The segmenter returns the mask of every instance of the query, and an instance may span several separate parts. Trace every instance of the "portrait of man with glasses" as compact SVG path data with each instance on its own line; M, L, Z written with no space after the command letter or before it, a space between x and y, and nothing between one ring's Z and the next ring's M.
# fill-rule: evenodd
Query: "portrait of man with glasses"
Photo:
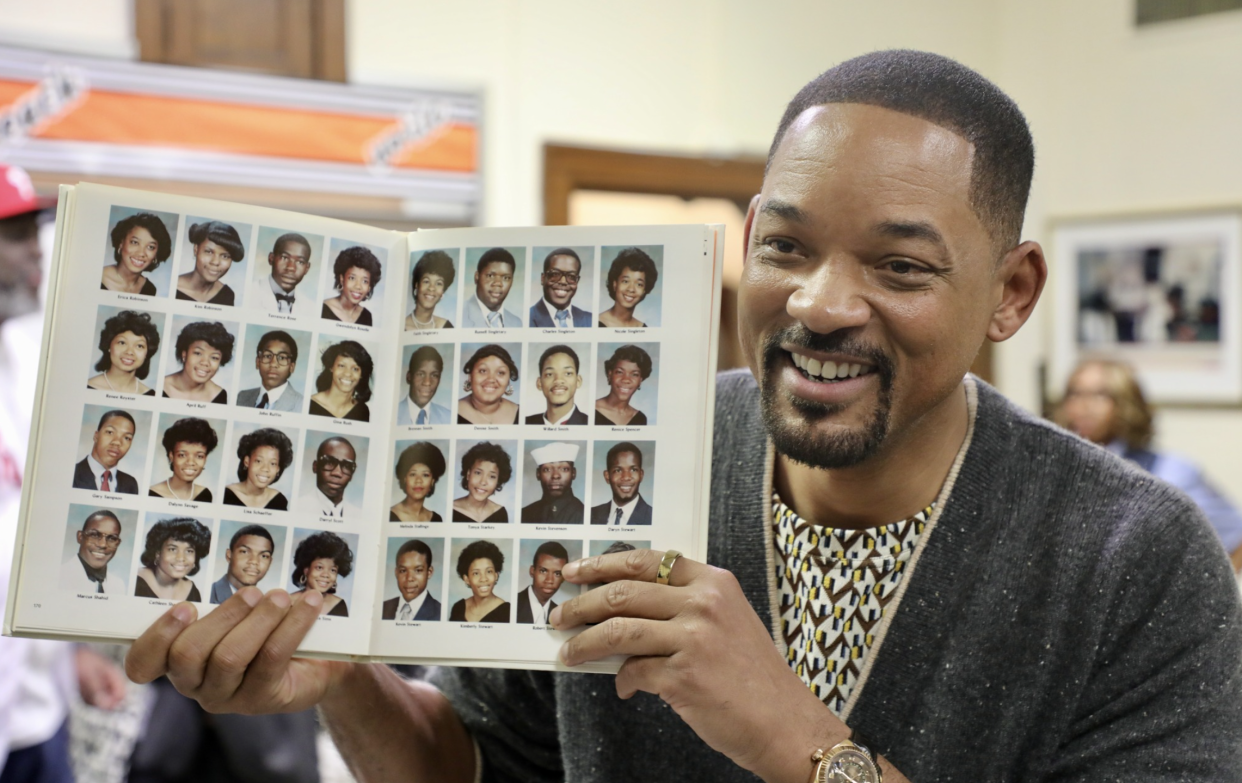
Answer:
M267 332L259 339L255 359L255 365L261 385L241 391L237 398L238 406L296 413L302 409L303 395L291 382L291 377L296 368L298 350L296 340L286 332L277 330Z
M115 556L122 541L122 525L116 514L108 509L100 509L92 512L84 519L81 530L76 532L77 550L63 564L61 574L61 586L78 593L95 593L109 595L125 595L127 579L109 570L109 564Z
M317 514L321 517L335 519L359 519L362 510L354 503L346 499L346 490L357 475L362 483L358 453L351 441L341 436L329 436L320 443L311 466L316 484L303 494L301 507L304 512ZM314 435L308 433L308 445Z
M316 303L307 298L307 302L299 305L299 297L296 289L312 267L312 251L310 241L302 234L290 232L277 237L267 257L271 270L270 275L255 282L252 286L252 293L247 305L252 304L267 313L290 314L316 311Z
M574 249L562 247L553 250L544 258L541 276L542 296L530 309L530 326L540 328L555 328L562 329L588 327L592 326L592 313L573 306L572 301L578 289L582 274L582 260Z

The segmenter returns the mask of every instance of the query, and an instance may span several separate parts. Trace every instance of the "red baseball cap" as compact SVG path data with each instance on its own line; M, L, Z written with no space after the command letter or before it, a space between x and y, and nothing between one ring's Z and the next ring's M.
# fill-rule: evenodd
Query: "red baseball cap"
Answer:
M0 164L0 219L7 218L42 209L54 203L39 199L29 176L25 170L19 167Z

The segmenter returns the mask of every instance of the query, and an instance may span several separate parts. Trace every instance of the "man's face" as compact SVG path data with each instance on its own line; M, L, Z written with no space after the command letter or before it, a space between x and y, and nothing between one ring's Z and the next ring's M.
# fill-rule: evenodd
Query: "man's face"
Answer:
M505 262L499 261L492 261L475 273L476 291L479 299L485 306L494 311L499 310L509 292L513 283L514 268Z
M286 242L279 249L269 253L268 260L272 270L272 276L280 288L287 293L293 291L309 271L311 264L310 258L311 252L309 247L298 242Z
M543 394L550 406L556 407L569 403L582 385L583 380L578 372L572 357L564 353L557 353L548 357L541 368L541 373L535 384Z
M1106 444L1116 436L1117 430L1116 402L1109 388L1107 371L1104 366L1097 364L1085 364L1070 378L1063 406L1066 426L1078 435L1095 443Z
M541 604L545 603L559 590L564 580L562 570L568 561L548 554L538 556L536 563L529 568L533 589Z
M316 474L317 487L324 495L337 502L342 498L346 488L352 479L357 466L355 451L349 443L341 440L330 440L320 446L313 466Z
M83 530L76 532L76 539L79 546L79 556L90 567L100 569L106 566L115 555L121 540L121 527L117 521L109 517L97 517L86 522Z
M428 581L434 572L434 568L428 564L425 555L416 551L411 551L401 556L397 561L395 572L398 588L406 602L412 601L422 594L426 588Z
M435 361L425 361L420 364L411 372L407 372L407 381L410 386L409 398L419 407L426 407L431 401L437 392L441 378L441 370Z
M558 498L570 493L572 488L572 483L576 476L576 470L573 462L553 462L539 465L537 472L537 477L543 489L544 497Z
M33 311L38 308L37 290L42 276L41 264L42 254L38 239L38 227L35 213L0 221L0 298L0 320Z
M281 340L270 340L261 347L256 356L255 365L260 377L263 387L268 390L276 388L287 382L296 367L296 363L293 359L293 348Z
M634 499L639 493L644 473L637 455L629 451L625 451L618 454L612 464L604 473L605 481L611 486L614 503L623 504Z
M567 309L578 288L581 264L578 260L570 256L553 256L548 265L548 269L541 274L541 282L545 298L559 310Z
M92 457L105 467L110 469L115 467L126 455L132 445L135 431L134 426L130 421L120 416L112 416L103 422L93 436Z
M890 110L858 104L833 104L807 110L793 123L777 151L750 217L747 256L739 297L740 337L761 389L765 423L780 452L804 464L825 468L856 465L884 445L893 449L920 427L941 427L952 409L949 396L960 384L985 335L1004 286L993 276L995 258L989 234L968 201L973 149L962 137L928 122Z
M233 581L244 586L254 586L264 578L271 565L273 550L272 542L261 536L255 535L240 536L232 548L225 551L225 557L228 564L228 573Z

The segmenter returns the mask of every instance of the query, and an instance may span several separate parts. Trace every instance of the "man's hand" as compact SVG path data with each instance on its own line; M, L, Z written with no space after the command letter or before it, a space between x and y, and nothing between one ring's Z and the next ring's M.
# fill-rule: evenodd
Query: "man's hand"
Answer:
M112 661L85 645L78 645L75 651L75 667L77 674L80 695L86 704L104 710L114 710L125 697L126 685L124 676L118 667Z
M301 711L317 704L354 664L291 657L317 618L323 597L316 591L307 591L292 598L283 590L273 590L265 596L256 587L243 588L201 620L195 621L196 610L190 602L176 605L155 622L132 646L125 660L126 673L134 682L145 683L165 674L180 693L197 700L207 711L252 714Z
M560 655L568 667L618 654L631 656L616 676L616 690L623 699L643 690L660 696L709 745L766 780L806 780L811 773L810 753L817 748L827 749L848 736L849 731L801 681L783 659L732 573L684 558L677 559L667 586L653 582L663 554L648 549L587 558L567 565L561 570L567 581L577 584L607 583L555 608L549 619L557 629L570 629L586 623L599 623L566 642Z

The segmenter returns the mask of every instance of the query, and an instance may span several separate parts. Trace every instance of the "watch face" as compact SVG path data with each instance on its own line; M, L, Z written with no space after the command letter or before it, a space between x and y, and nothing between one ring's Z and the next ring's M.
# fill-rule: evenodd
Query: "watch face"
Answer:
M847 748L838 751L832 755L826 779L829 783L879 783L880 779L875 763L866 755L859 751Z

